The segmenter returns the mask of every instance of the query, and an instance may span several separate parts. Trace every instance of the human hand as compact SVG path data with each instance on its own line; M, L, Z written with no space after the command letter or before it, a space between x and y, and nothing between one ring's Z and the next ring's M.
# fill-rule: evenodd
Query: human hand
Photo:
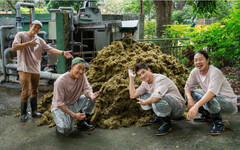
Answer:
M64 51L63 55L64 53L64 55L67 59L72 58L74 58L71 54L72 51Z
M100 90L96 92L91 95L91 99L94 100L99 96L102 91Z
M133 73L132 69L128 69L128 73L130 78L134 79L136 75L134 74Z
M35 47L37 45L41 46L41 43L40 45L37 41L36 43L37 38L34 39L29 42L28 43L29 46Z
M141 105L147 105L146 100L145 100L138 98L137 97L138 102L137 103Z
M75 118L78 120L82 120L86 118L86 114L84 113L79 113L79 112L75 114Z
M198 110L199 108L195 105L188 111L187 116L189 120L193 120L198 112Z
M190 110L195 104L194 100L191 98L192 99L188 99L188 110Z

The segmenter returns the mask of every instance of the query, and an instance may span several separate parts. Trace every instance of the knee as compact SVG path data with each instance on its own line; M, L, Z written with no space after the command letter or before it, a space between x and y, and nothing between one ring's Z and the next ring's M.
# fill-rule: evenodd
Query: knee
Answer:
M154 105L152 105L153 110L156 115L160 117L165 117L169 115L169 113L170 115L172 110L169 104L165 101L162 100L157 103L154 103Z
M204 92L201 90L197 89L192 91L191 90L191 94L194 100L194 101L198 101L204 96Z
M72 129L71 127L66 127L68 128L64 127L66 128L62 128L58 126L56 126L56 130L60 133L67 136L71 133Z
M144 105L146 106L142 105L141 104L141 108L144 110L149 110L153 108L149 105Z

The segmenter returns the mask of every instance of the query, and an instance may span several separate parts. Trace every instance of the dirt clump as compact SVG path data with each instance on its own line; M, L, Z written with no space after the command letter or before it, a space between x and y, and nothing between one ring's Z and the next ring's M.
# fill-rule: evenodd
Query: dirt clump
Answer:
M109 128L111 129L123 127L128 127L133 125L138 126L146 125L149 119L153 118L155 115L152 110L146 111L142 110L139 104L137 104L137 100L130 99L129 94L129 84L128 69L133 69L137 63L143 62L147 63L153 73L160 73L167 76L175 83L182 94L184 91L185 80L187 77L188 71L172 56L162 53L159 47L151 43L138 42L133 40L131 35L127 34L122 40L112 42L112 44L104 48L98 52L97 57L92 60L90 69L86 73L88 80L92 86L94 91L102 90L102 92L96 101L95 110L91 118L90 122L102 128ZM50 106L45 104L49 102L51 106L50 100L51 94L50 94L44 98L49 100L42 99L39 103L39 108L43 114L41 122L39 125L46 124L46 123L51 125L55 122L49 120L52 119L50 111ZM140 79L136 76L135 82L136 89L141 83ZM47 106L40 106L41 105L45 105Z
M55 123L52 116L50 108L51 108L52 100L53 96L53 92L50 92L42 96L39 102L38 103L37 107L38 111L42 113L42 115L41 119L38 123L37 126L45 125L49 125L49 127L51 127L55 126Z

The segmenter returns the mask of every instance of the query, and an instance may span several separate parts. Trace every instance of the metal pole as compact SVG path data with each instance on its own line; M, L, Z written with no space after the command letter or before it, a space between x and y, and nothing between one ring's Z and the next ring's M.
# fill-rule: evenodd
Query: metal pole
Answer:
M140 0L141 13L142 15L143 13L143 0Z

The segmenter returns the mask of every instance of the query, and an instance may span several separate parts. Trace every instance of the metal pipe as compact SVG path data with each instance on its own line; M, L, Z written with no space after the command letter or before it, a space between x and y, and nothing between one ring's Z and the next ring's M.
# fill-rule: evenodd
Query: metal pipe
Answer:
M13 64L7 63L7 54L12 51L12 48L8 48L4 50L4 53L2 58L3 60L3 78L0 82L1 83L5 81L6 81L6 75L7 77L6 69L12 69L16 70L17 68L17 64Z
M74 19L73 15L74 11L73 7L59 7L60 11L66 10L70 10L70 18L71 16L70 24L71 28L70 26L71 34L71 43L73 43L73 36L75 27L74 29L74 23L73 19ZM71 45L71 49L73 50L73 45Z
M143 0L140 0L140 6L141 14L143 14Z
M48 72L41 71L40 74L40 78L44 79L55 80L62 74L59 74Z
M3 67L4 65L5 69L10 69L17 70L17 64L12 64L8 62L7 61L7 57L8 53L12 52L13 51L12 48L8 48L4 50L4 56ZM58 74L44 71L40 71L40 78L44 79L55 80L62 74ZM1 80L1 82L6 81L6 70L5 71L5 75L4 79Z
M6 80L6 69L4 63L5 60L4 55L4 48L3 39L3 35L2 30L5 29L10 28L14 28L14 25L11 25L7 26L0 26L0 39L1 49L1 53L3 68L3 79L1 79L0 83Z
M33 22L35 19L35 7L33 3L27 3L21 2L17 2L16 5L16 16L17 28L17 32L18 32L22 31L21 20L22 22L21 13L21 9L20 11L21 6L25 6L32 9L31 18Z

